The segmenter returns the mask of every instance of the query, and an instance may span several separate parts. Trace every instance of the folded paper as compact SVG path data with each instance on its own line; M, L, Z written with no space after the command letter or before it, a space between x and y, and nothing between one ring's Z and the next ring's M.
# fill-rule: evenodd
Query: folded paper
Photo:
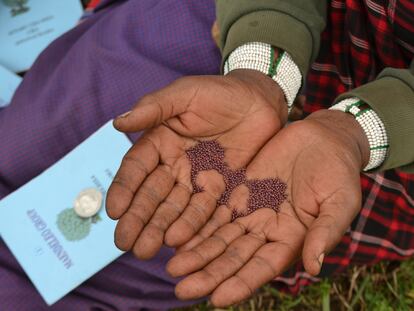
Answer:
M77 216L73 208L77 196L85 189L95 189L101 192L104 198L115 173L119 166L123 156L131 145L127 137L113 129L112 124L108 123L54 165L10 195L0 201L0 232L1 236L47 304L51 305L122 254L114 245L113 238L116 223L106 215L104 203L97 214L86 218Z
M7 106L10 102L16 90L22 79L17 75L10 71L0 65L0 108Z
M0 64L15 72L21 72L29 69L39 54L55 39L76 25L82 13L82 7L79 0L5 0L0 0Z

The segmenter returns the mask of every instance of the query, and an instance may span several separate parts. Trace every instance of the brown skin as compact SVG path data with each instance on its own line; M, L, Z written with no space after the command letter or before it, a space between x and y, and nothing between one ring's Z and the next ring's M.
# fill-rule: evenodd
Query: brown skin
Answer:
M369 155L369 146L362 129L352 116L341 112L323 110L313 114L303 121L299 121L280 131L257 155L248 167L247 172L249 178L261 178L277 177L288 182L288 200L283 203L279 214L268 208L261 209L232 223L228 222L229 217L215 217L221 220L219 229L215 231L208 225L190 242L182 247L180 252L168 262L167 270L173 277L189 275L176 286L176 296L182 299L193 299L212 294L211 301L215 306L222 307L238 303L252 295L254 291L280 274L301 257L306 271L316 276L320 271L324 256L338 243L361 207L361 193L359 179L359 171L366 165ZM239 196L238 202L246 202L245 198Z
M117 119L114 124L120 131L131 132L151 128L128 152L108 193L107 210L111 218L120 219L115 234L116 243L121 249L133 251L139 258L150 258L158 251L164 241L168 246L180 246L180 251L169 263L167 269L172 276L189 275L177 285L176 292L180 299L190 299L212 294L212 303L220 307L236 303L250 296L254 290L283 272L293 262L302 258L306 270L313 275L319 274L324 255L336 245L361 207L359 172L368 162L369 152L368 142L361 128L352 116L341 112L322 110L279 131L286 119L286 106L280 88L262 74L246 70L239 70L226 77L207 77L187 78L143 99L129 116ZM263 178L276 177L288 182L288 199L281 207L280 214L265 208L230 223L230 210L223 206L215 209L215 202L223 190L223 182L216 173L205 174L197 181L207 189L204 194L191 195L190 166L184 151L201 139L217 139L226 148L226 160L234 169L247 165L248 178ZM241 187L233 193L230 204L239 208L246 203L246 189Z
M126 154L111 186L108 192L106 207L108 215L113 219L119 219L115 232L115 242L118 248L126 251L131 250L139 259L149 259L159 251L163 243L175 247L183 244L192 238L206 223L216 209L216 203L224 189L224 181L218 173L210 172L200 174L197 182L205 188L204 192L193 195L190 174L191 165L186 156L185 151L199 140L216 140L226 149L225 160L234 169L246 166L266 143L287 121L287 108L283 92L272 80L259 72L248 70L238 70L224 77L220 76L186 77L159 91L144 97L128 115L115 119L114 126L122 132L136 132L149 128Z

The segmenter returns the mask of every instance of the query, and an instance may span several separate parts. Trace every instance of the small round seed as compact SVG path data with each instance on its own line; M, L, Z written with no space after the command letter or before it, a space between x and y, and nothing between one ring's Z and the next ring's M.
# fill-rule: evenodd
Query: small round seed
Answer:
M246 175L246 169L244 168L233 170L225 163L224 158L225 151L218 141L213 140L209 141L202 141L193 147L186 150L186 154L191 164L191 181L193 188L193 193L198 193L203 191L202 187L198 186L196 182L198 174L203 171L211 170L215 170L221 174L224 178L225 184L225 190L217 202L217 206L224 205L228 205L231 194L235 188L243 184L247 186L249 190L249 196L247 204L247 211L243 213L233 209L232 212L232 221L239 217L245 216L255 211L260 208L270 208L278 212L281 204L286 200L287 196L286 191L288 186L284 182L277 178L269 178L261 180L247 180Z

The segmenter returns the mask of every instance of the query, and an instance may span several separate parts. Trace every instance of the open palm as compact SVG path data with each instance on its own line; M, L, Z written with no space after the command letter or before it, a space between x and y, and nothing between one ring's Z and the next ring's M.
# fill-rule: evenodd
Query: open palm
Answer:
M260 149L283 125L286 120L286 106L281 89L270 79L258 72L244 70L235 72L225 77L193 77L181 79L162 90L144 97L127 116L116 119L114 123L115 127L124 132L133 132L148 129L125 156L122 163L108 192L107 203L107 212L112 219L119 219L115 234L115 242L120 249L133 251L139 258L149 258L155 255L164 241L171 246L179 246L192 238L207 221L216 208L217 202L225 188L223 178L217 173L211 172L201 173L196 183L205 190L194 195L190 177L191 167L185 151L202 140L215 140L225 148L225 161L233 169L241 168L247 165Z
M215 232L209 222L192 240L182 247L180 252L169 261L168 270L174 277L191 274L177 285L176 292L178 297L184 299L198 298L212 293L212 302L217 306L224 306L236 303L250 296L256 289L279 275L301 256L306 270L313 275L318 274L325 254L337 244L360 208L361 196L359 173L363 163L359 146L353 132L339 126L337 122L310 118L296 123L280 131L260 152L247 168L248 179L279 178L287 183L288 199L281 205L279 214L268 208L262 208L229 224L230 214L213 217L216 223L221 220L221 227ZM235 207L242 211L247 198L242 196L240 191L233 203ZM344 117L340 112L331 112L340 119ZM334 122L339 130L331 130ZM348 122L356 122L345 116Z

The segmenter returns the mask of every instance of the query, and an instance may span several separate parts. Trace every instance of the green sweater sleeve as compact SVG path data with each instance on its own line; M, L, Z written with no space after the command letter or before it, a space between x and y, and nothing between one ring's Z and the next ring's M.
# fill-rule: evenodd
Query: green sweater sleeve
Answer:
M220 43L224 62L231 52L241 45L251 42L261 42L270 44L288 52L300 69L303 77L307 75L307 70L318 54L320 42L320 35L325 26L327 6L327 0L216 0L217 20L221 32ZM411 68L406 70L389 68L384 70L376 80L352 91L339 96L337 101L347 98L356 96L363 100L375 110L384 123L389 137L390 147L387 159L379 169L384 170L398 167L405 171L414 173L414 61Z
M220 30L221 35L220 40L220 47L222 51L223 60L226 60L230 53L238 47L249 42L260 42L267 43L287 51L291 56L301 71L303 77L305 77L310 64L316 57L319 51L320 39L320 34L325 26L326 12L326 1L320 0L223 0L216 0L217 20Z
M389 152L386 160L378 170L385 170L394 168L398 168L408 173L414 173L414 59L409 69L400 69L388 68L382 71L376 80L353 90L338 97L336 102L348 97L357 97L369 104L382 120L385 126L389 140Z

